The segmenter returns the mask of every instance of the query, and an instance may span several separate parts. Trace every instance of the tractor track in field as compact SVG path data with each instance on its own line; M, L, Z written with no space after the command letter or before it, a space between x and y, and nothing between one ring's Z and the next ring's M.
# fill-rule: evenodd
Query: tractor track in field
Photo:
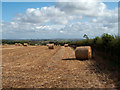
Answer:
M2 68L3 74L2 80L3 84L3 88L11 88L9 87L16 88L61 88L112 88L116 87L116 83L115 85L114 80L109 77L109 76L110 72L107 69L101 68L102 67L98 64L96 64L96 61L92 59L93 60L83 60L85 61L75 59L75 54L73 49L69 47L57 46L55 46L55 49L49 49L45 46L40 46L36 47L23 47L20 49L17 48L11 51L6 52L9 49L3 50L3 70ZM106 72L108 72L109 74L103 73L103 71ZM9 55L8 52L11 53L13 52L14 53Z

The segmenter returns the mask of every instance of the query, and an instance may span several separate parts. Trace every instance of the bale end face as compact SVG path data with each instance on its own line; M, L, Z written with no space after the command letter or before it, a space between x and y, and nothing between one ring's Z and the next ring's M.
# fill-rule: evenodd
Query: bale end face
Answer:
M15 43L15 46L18 46L18 43Z
M48 45L49 49L54 49L54 46L49 46Z
M22 44L20 43L15 43L15 46L22 46Z
M92 57L92 50L90 46L79 46L81 47L77 47L75 51L75 53L76 59L80 60L91 59Z
M63 45L66 47L68 47L68 44Z
M46 46L49 46L49 44L46 44Z
M49 44L48 47L50 49L54 49L54 44Z
M35 44L35 46L38 46L38 44Z
M28 46L28 44L26 43L22 44L25 46Z

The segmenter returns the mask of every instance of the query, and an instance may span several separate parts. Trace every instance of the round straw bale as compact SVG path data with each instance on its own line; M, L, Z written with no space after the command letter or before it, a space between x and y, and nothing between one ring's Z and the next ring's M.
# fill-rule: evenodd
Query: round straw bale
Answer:
M15 46L18 46L18 43L15 43Z
M64 44L65 47L68 47L68 44Z
M28 43L25 43L22 45L27 46L28 46Z
M51 44L54 46L54 43Z
M49 44L46 44L46 46L49 46Z
M49 44L48 47L50 49L54 49L54 44Z
M35 44L35 46L38 46L38 44Z
M23 46L20 42L19 45L19 46Z
M81 47L77 47L75 51L76 60L77 59L91 59L92 57L92 50L90 46L79 46Z
M21 46L21 43L18 43L17 46Z

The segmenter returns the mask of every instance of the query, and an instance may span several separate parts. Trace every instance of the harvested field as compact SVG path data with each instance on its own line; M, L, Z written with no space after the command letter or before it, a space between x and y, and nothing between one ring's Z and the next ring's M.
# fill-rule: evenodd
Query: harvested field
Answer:
M112 74L112 73L116 73L110 70L106 68L106 69L96 62L98 60L92 59L94 60L83 60L85 61L75 59L75 53L73 49L69 47L59 46L55 46L55 48L53 49L48 49L48 47L46 46L33 46L23 47L18 46L18 47L13 46L11 47L15 49L4 49L5 48L11 48L9 47L5 47L3 48L2 53L2 67L3 75L2 80L3 88L11 88L9 87L16 88L56 88L86 88L90 87L97 88L109 88L116 87L120 85L117 81L115 74L112 75ZM111 74L112 76L111 78L110 76ZM97 56L96 59L98 58Z

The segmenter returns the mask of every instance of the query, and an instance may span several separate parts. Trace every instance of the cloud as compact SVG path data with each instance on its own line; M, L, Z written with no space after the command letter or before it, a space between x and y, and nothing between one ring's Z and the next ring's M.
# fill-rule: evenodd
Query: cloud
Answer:
M85 33L90 37L100 36L104 33L108 33L112 35L117 35L118 31L118 24L116 23L112 25L110 25L110 27L106 25L105 27L104 24L100 23L96 24L96 23L83 22L81 23L76 23L68 25L66 25L66 28L65 26L64 31L66 31L66 35L71 35L72 37L76 37L83 38L83 36ZM75 36L72 36L73 35Z
M83 17L92 18L93 18L92 22L105 23L117 23L118 21L118 8L113 9L111 10L106 8L106 4L105 4L99 0L88 0L90 1L86 0L82 1L78 0L77 1L71 0L65 0L65 2L56 2L56 7L60 9L60 10L65 12L68 16L74 16L74 15Z
M90 18L96 18L92 20L94 21L92 22L102 22L100 23L109 22L117 22L117 16L118 18L117 12L118 12L117 8L113 10L109 10L107 9L105 4L102 2L98 2L98 0L90 0L88 3L88 0L84 0L84 2L82 1L76 0L79 2L56 2L56 5L55 6L43 7L41 9L39 8L28 8L22 16L22 14L18 14L13 20L21 22L34 23L47 24L45 23L58 24L67 24L70 22L68 21L75 20L82 20L84 16L85 17Z
M76 14L69 16L71 15L69 15L65 12L60 10L60 8L58 8L56 6L52 6L48 7L42 7L41 9L39 8L34 9L36 8L28 8L23 15L19 13L20 14L15 15L17 16L12 19L16 21L17 22L21 22L32 23L47 24L45 23L58 24L68 24L70 20L81 20L82 18L82 16L78 15L74 15Z
M105 24L99 23L97 24L93 22L94 23L84 22L78 22L65 25L46 25L34 24L30 23L32 24L24 23L16 23L14 21L14 25L13 22L9 22L11 23L4 23L3 30L3 38L5 37L9 38L13 37L11 38L26 38L28 37L33 39L40 38L83 38L83 36L85 33L91 38L93 37L103 35L101 34L106 33L112 34L114 35L118 33L118 25L117 23L111 24ZM15 24L16 24L16 28L15 25Z
M56 7L59 8L61 9L59 10L66 12L67 14L74 15L74 14L81 15L90 16L90 17L94 16L98 17L96 16L103 16L104 14L105 8L106 10L106 5L104 3L100 2L97 1L99 0L88 0L90 1L86 0L82 1L78 0L74 2L68 2L70 1L66 2L56 2Z
M106 10L105 15L101 17L97 17L97 22L100 23L118 23L118 8L116 8L112 10Z
M49 7L42 7L41 9L37 8L36 9L32 8L28 8L23 16L16 16L14 19L14 20L22 22L37 23L43 24L46 23L50 22L56 24L64 24L68 23L67 18L64 12L60 11L59 9L54 7L55 6L51 6Z
M38 8L28 8L25 12L24 14L17 14L16 17L13 18L13 21L9 22L4 22L2 23L3 31L3 38L30 38L34 39L39 38L83 38L83 36L85 33L90 37L100 36L101 34L106 33L113 34L117 34L118 30L118 21L117 23L118 17L118 12L117 8L115 9L109 10L111 9L107 9L105 4L96 0L92 1L85 0L84 2L77 2L79 1L73 2L55 2L57 3L53 6Z
M1 34L3 34L3 38L13 39L17 38L18 39L25 39L30 38L30 39L45 38L52 38L52 37L54 38L59 36L61 28L64 28L64 25L44 25L38 24L28 23L24 22L26 23L16 22L3 22L4 25L2 27L3 31L2 29L3 33Z

